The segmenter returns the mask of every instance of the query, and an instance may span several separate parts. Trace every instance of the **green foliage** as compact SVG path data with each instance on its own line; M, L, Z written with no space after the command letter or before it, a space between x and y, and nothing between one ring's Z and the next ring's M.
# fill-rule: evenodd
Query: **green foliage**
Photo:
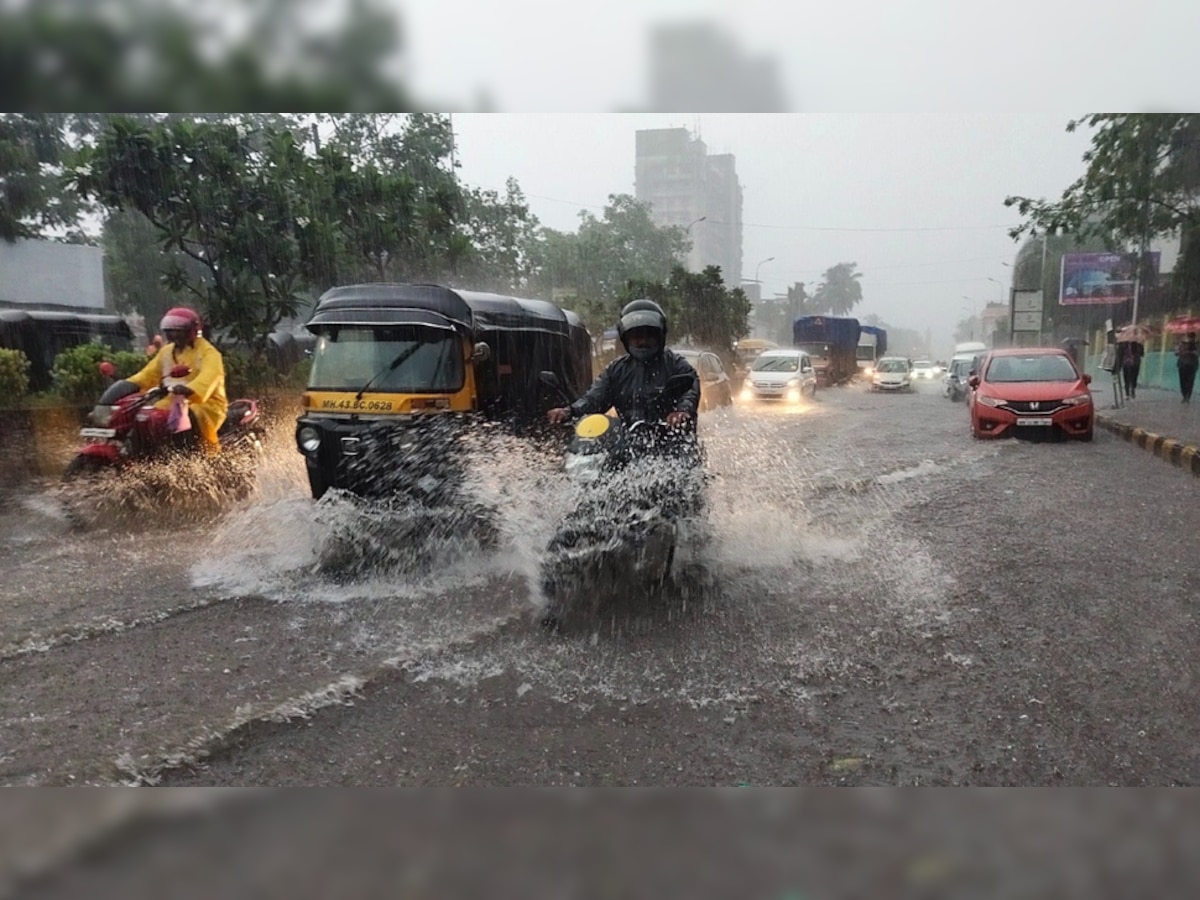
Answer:
M1200 227L1200 114L1093 114L1067 123L1068 132L1083 127L1094 129L1090 146L1083 157L1087 170L1054 201L1015 195L1005 198L1005 206L1015 207L1027 221L1009 231L1013 238L1044 233L1072 235L1084 242L1102 244L1100 249L1115 250L1136 246L1155 236L1180 234L1184 236L1184 259L1176 272L1175 289L1183 303L1200 301L1200 267L1187 253L1187 237Z
M734 342L749 333L750 302L741 288L728 289L724 284L719 267L709 266L701 273L692 273L677 264L666 281L632 280L627 282L618 299L620 304L642 297L654 300L662 306L669 319L669 343L692 344L731 357Z
M28 392L31 363L21 350L0 348L0 405L14 405L22 400Z
M557 292L569 292L580 301L580 315L591 309L590 328L599 320L609 325L615 318L616 300L630 280L666 281L690 246L686 230L677 226L659 227L651 219L649 206L628 195L610 195L601 219L586 211L580 212L581 224L576 234L543 229L531 250L532 287L543 296L555 296Z
M797 317L819 313L815 298L808 293L805 283L797 282L787 288L786 297L781 300L760 300L756 312L756 320L760 329L766 334L768 339L786 346L791 344L793 337L793 323Z
M61 187L59 177L64 159L70 151L66 133L68 116L43 113L0 113L0 239L11 243L19 239L43 237L50 229L76 226L83 205L79 197ZM4 58L3 37L0 37L0 58Z
M344 13L332 16L314 0L277 0L236 6L237 28L214 28L214 13L227 20L229 11L204 3L180 4L141 0L124 0L116 16L110 4L60 0L5 4L0 11L0 59L4 60L5 89L10 108L75 109L177 109L406 109L412 101L386 70L400 49L400 28L395 12L381 0L360 0L332 7Z
M145 354L134 351L118 351L109 353L105 358L113 363L117 373L117 377L121 379L127 379L144 368L149 359Z
M84 403L93 402L104 391L106 380L99 371L101 361L112 360L113 354L112 349L100 343L90 342L66 349L55 357L51 372L55 392L63 399L69 402Z
M253 355L237 350L228 350L222 353L224 365L226 384L226 396L230 399L252 395L262 390L269 390L277 388L284 382L281 376L261 355Z
M206 280L207 269L176 249L163 250L160 245L162 240L160 232L146 216L134 209L112 211L105 220L101 240L105 253L106 293L117 309L142 315L152 334L165 311L180 304L180 298L169 290L166 283L169 273L178 269L189 271L189 280L202 285Z
M114 117L94 148L83 150L71 177L83 196L97 196L107 207L137 210L156 227L164 250L179 251L207 271L202 280L172 258L165 279L170 290L194 295L213 328L228 328L232 336L256 347L282 318L296 314L302 265L295 223L309 211L302 196L294 190L295 175L305 162L292 132L271 127L262 132L248 132L239 125L177 121L148 126L128 118Z
M861 273L855 271L857 264L853 262L844 262L832 266L823 273L823 280L812 299L813 312L826 312L835 316L845 316L850 314L855 306L862 300Z

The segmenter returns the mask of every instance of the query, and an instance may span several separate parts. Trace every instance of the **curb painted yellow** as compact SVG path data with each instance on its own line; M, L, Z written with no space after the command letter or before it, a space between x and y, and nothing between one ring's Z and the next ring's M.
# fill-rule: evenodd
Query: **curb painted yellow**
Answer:
M1200 477L1200 447L1154 433L1137 426L1132 426L1098 414L1095 419L1097 424L1127 441L1149 451L1159 458Z

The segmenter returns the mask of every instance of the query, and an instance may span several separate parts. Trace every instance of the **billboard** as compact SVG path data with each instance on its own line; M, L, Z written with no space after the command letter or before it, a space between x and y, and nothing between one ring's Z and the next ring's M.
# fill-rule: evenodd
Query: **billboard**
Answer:
M1063 254L1060 275L1059 304L1064 305L1115 304L1133 300L1136 282L1136 254L1092 252ZM1158 272L1161 254L1156 251L1146 254L1151 271L1156 278Z

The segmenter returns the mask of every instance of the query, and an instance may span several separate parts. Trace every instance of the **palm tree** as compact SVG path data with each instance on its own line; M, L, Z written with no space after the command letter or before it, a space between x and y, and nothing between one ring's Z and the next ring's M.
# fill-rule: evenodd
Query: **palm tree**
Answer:
M823 273L823 281L819 286L814 297L815 305L833 315L842 316L849 314L855 306L862 300L861 273L855 271L857 264L853 262L835 264Z

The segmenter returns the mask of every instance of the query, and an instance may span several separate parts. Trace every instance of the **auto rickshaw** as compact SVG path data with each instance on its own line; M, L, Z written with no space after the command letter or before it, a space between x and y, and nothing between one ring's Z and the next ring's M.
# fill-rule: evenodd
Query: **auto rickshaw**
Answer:
M317 500L332 486L365 496L389 490L398 483L426 482L437 460L418 457L424 473L404 472L388 449L411 433L431 434L430 423L437 423L437 447L449 447L460 430L481 419L505 423L519 431L533 427L558 400L537 378L540 371L552 371L577 395L591 384L591 339L578 316L549 302L451 288L434 284L371 283L334 287L321 296L306 326L316 337L311 370L295 434L298 450L304 455L311 493Z

